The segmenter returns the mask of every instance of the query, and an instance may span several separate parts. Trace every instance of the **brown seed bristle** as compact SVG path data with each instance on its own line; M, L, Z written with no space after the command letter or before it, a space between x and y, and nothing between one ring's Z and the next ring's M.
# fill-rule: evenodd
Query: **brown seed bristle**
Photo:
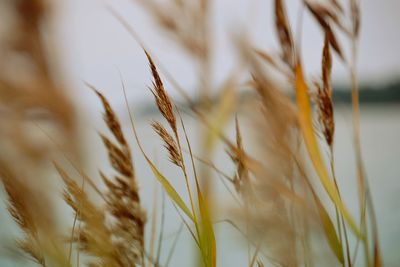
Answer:
M109 129L120 143L116 144L103 135L100 134L109 156L109 161L112 166L121 176L114 176L114 179L110 179L100 172L100 174L108 190L105 194L107 209L115 219L115 220L109 227L113 241L112 245L114 246L119 255L119 260L123 266L133 266L137 263L143 261L144 253L144 228L146 220L146 216L141 206L139 192L134 170L131 150L124 136L118 119L115 113L105 97L98 93L106 112L104 119ZM160 84L161 80L156 82Z
M327 36L326 35L324 42L323 52L322 59L322 79L324 87L324 90L331 92L331 84L330 84L332 65L332 57L330 52L329 41Z
M17 240L17 245L21 250L32 258L36 262L42 266L46 266L44 256L39 243L39 234L38 236L39 229L32 212L38 212L36 211L32 211L30 206L27 201L31 201L28 196L32 192L29 192L30 189L16 178L12 174L5 166L1 166L0 177L8 197L8 203L7 208L10 215L24 233L23 237Z
M121 145L127 145L127 143L122 132L121 124L120 123L116 115L110 105L108 101L103 94L98 91L95 87L87 83L85 84L90 88L97 94L101 101L103 106L104 110L103 118L107 125L110 130L114 136Z
M154 122L153 121L152 126L154 130L160 137L164 142L164 146L167 150L169 153L169 157L170 161L179 167L182 167L182 159L179 152L178 147L174 139L173 138L163 126L158 122Z
M285 8L284 4L282 0L275 0L274 4L275 6L275 24L279 39L282 50L282 57L283 61L291 67L295 66L294 65L294 44L291 31L287 17Z
M105 196L108 203L108 209L111 214L116 220L110 227L110 231L115 238L113 244L122 255L120 260L126 262L123 266L131 266L131 264L140 262L142 260L144 245L144 228L146 220L146 216L140 204L140 198L138 194L138 189L135 184L132 184L131 180L124 177L115 176L113 180L100 173L103 181L108 189L108 191Z
M113 246L112 241L112 234L105 224L105 213L90 200L86 192L59 166L56 163L55 166L65 185L65 189L63 195L66 202L75 212L77 215L77 219L82 223L80 228L77 232L75 237L69 241L78 243L79 250L95 257L95 260L99 260L111 266L120 266L118 263L120 262L118 252Z
M154 79L153 84L152 92L155 98L156 103L161 113L168 122L170 126L175 133L176 129L176 120L175 116L173 112L173 107L172 102L165 89L156 67L149 53L145 49L145 53L149 62L153 78Z
M336 0L330 0L330 1L335 8L342 13L344 12L344 10L341 4L342 3L340 3Z
M335 17L331 11L320 5L314 3L306 2L306 6L323 30L325 34L325 37L328 39L330 44L337 54L341 59L344 59L344 55L331 26L329 22L330 22L329 19L335 21Z
M104 135L100 134L101 137L104 144L107 149L109 157L109 160L113 168L121 174L127 177L133 177L134 174L133 169L132 161L130 155L130 153L128 149L121 149L115 144L106 137Z
M228 151L228 154L233 162L235 163L236 167L236 173L233 179L235 190L239 193L243 193L244 186L247 187L248 185L248 171L244 163L243 155L245 154L242 142L242 138L241 134L238 119L236 115L235 119L236 139L236 148Z
M351 12L352 26L353 34L355 38L357 38L359 34L360 24L360 9L359 5L356 0L351 0L350 3Z
M321 126L324 137L329 146L332 146L334 138L334 131L335 129L332 96L331 77L332 62L330 50L330 43L326 35L323 49L322 62L322 88L317 83L317 94L316 98L318 109L318 119Z

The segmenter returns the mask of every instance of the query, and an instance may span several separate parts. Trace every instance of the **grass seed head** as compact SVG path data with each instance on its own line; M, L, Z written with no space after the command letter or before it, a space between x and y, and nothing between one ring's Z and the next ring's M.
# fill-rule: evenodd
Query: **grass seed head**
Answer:
M147 58L149 62L153 78L154 79L153 84L152 92L155 98L158 108L163 116L168 122L170 126L175 133L176 129L176 120L175 116L173 112L173 107L172 102L165 89L156 67L149 53L145 51Z
M179 167L182 167L182 160L181 156L179 152L178 146L174 139L162 125L158 122L154 122L153 121L152 126L154 130L160 137L164 142L164 146L167 150L169 154L169 157L170 161Z
M331 146L333 145L335 125L334 120L334 113L332 97L331 75L332 63L330 48L330 43L327 36L324 43L322 59L322 87L317 83L317 93L316 98L318 110L318 119L321 126L323 135L328 145Z

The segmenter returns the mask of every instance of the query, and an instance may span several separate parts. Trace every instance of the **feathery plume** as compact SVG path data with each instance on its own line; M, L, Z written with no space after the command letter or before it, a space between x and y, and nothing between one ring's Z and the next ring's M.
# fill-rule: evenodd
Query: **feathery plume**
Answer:
M114 248L112 244L111 233L106 227L105 216L102 210L91 202L85 191L58 165L54 164L56 169L60 175L65 185L65 189L63 195L65 201L74 211L77 215L77 219L82 222L81 226L77 235L78 236L69 242L77 242L79 246L79 250L84 252L96 258L95 261L99 260L105 263L102 266L123 267L119 264L118 253Z
M169 157L170 161L179 167L182 167L182 159L179 152L177 143L176 143L174 139L162 125L158 122L154 122L153 121L152 126L154 130L160 137L164 142L164 146L167 150L169 153Z
M154 79L153 84L153 89L151 89L156 101L156 103L160 111L163 116L168 122L173 131L176 132L176 120L175 116L173 112L173 107L172 102L165 89L156 67L149 53L146 50L145 53L149 62L153 78Z
M27 203L31 194L29 188L12 175L10 171L5 166L1 166L0 172L1 181L2 181L6 192L8 196L8 211L15 222L23 232L24 237L16 241L19 249L23 252L30 256L31 259L40 265L44 267L46 266L44 256L40 245L38 223L32 213L32 206Z
M127 143L122 132L121 126L119 121L117 117L106 98L93 86L87 83L85 84L94 91L100 99L104 108L103 119L107 125L107 126L116 139L120 144L127 145Z
M331 78L331 74L332 62L331 55L329 47L330 46L329 41L327 37L325 37L322 59L322 89L320 85L317 85L317 97L316 97L318 109L318 119L321 126L323 135L328 145L331 146L333 145L335 125L334 122L334 118L332 96Z
M138 186L134 171L132 157L130 148L122 132L122 128L116 115L108 101L98 90L94 89L101 100L105 111L104 119L109 129L117 139L117 144L108 139L105 135L101 134L100 135L108 152L110 164L118 174L112 180L100 172L103 181L107 187L108 191L105 195L107 202L107 207L111 214L115 218L115 222L109 227L113 238L113 244L120 252L124 256L119 259L125 262L126 266L131 266L135 263L143 262L144 252L144 228L146 220L146 216L141 206ZM154 82L160 84L161 80Z

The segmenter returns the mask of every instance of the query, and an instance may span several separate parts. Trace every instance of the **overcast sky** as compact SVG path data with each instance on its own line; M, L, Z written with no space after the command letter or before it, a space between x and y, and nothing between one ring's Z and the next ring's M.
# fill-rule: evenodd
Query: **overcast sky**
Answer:
M150 82L149 72L146 60L140 48L119 23L109 14L105 2L114 7L132 26L139 34L150 49L188 91L193 91L195 73L190 60L182 54L166 36L162 36L150 17L138 6L129 0L69 0L60 2L58 13L59 23L56 30L61 47L61 54L67 70L68 81L79 91L82 87L81 79L96 85L112 97L114 91L120 97L120 84L117 69L121 71L128 86L132 98L139 101L149 96L147 91L142 92ZM362 14L362 27L359 63L360 81L371 83L383 82L400 74L400 29L399 0L361 0ZM276 46L276 38L273 26L272 0L215 0L214 7L213 27L216 44L215 84L220 83L235 63L229 38L237 29L246 29L260 48L275 50ZM303 54L310 73L318 73L321 53L321 31L307 14L304 21L302 42ZM334 80L344 82L347 77L346 70L335 63L334 72ZM288 0L291 4L288 8L291 21L295 24L299 0Z

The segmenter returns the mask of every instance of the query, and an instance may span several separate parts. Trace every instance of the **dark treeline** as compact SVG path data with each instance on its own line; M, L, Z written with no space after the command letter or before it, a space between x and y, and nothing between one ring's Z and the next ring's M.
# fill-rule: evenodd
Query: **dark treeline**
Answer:
M359 98L361 103L375 104L394 103L400 103L400 81L396 81L381 85L372 85L364 84L360 86L359 94ZM351 92L349 88L345 86L334 86L333 95L333 99L335 103L351 103Z
M371 85L365 84L361 84L359 88L359 99L361 104L375 105L390 104L400 103L400 80L382 84L375 84ZM351 104L351 90L348 86L338 85L334 85L333 96L333 102L336 104ZM157 110L152 104L148 103L144 103L140 105L135 104L139 110L139 114L144 115L157 112ZM241 101L254 97L253 93L249 91L245 91L240 95ZM179 106L184 109L190 108L187 104L180 104ZM195 106L200 106L200 102L195 100L193 102ZM214 103L218 101L217 97L210 100Z

